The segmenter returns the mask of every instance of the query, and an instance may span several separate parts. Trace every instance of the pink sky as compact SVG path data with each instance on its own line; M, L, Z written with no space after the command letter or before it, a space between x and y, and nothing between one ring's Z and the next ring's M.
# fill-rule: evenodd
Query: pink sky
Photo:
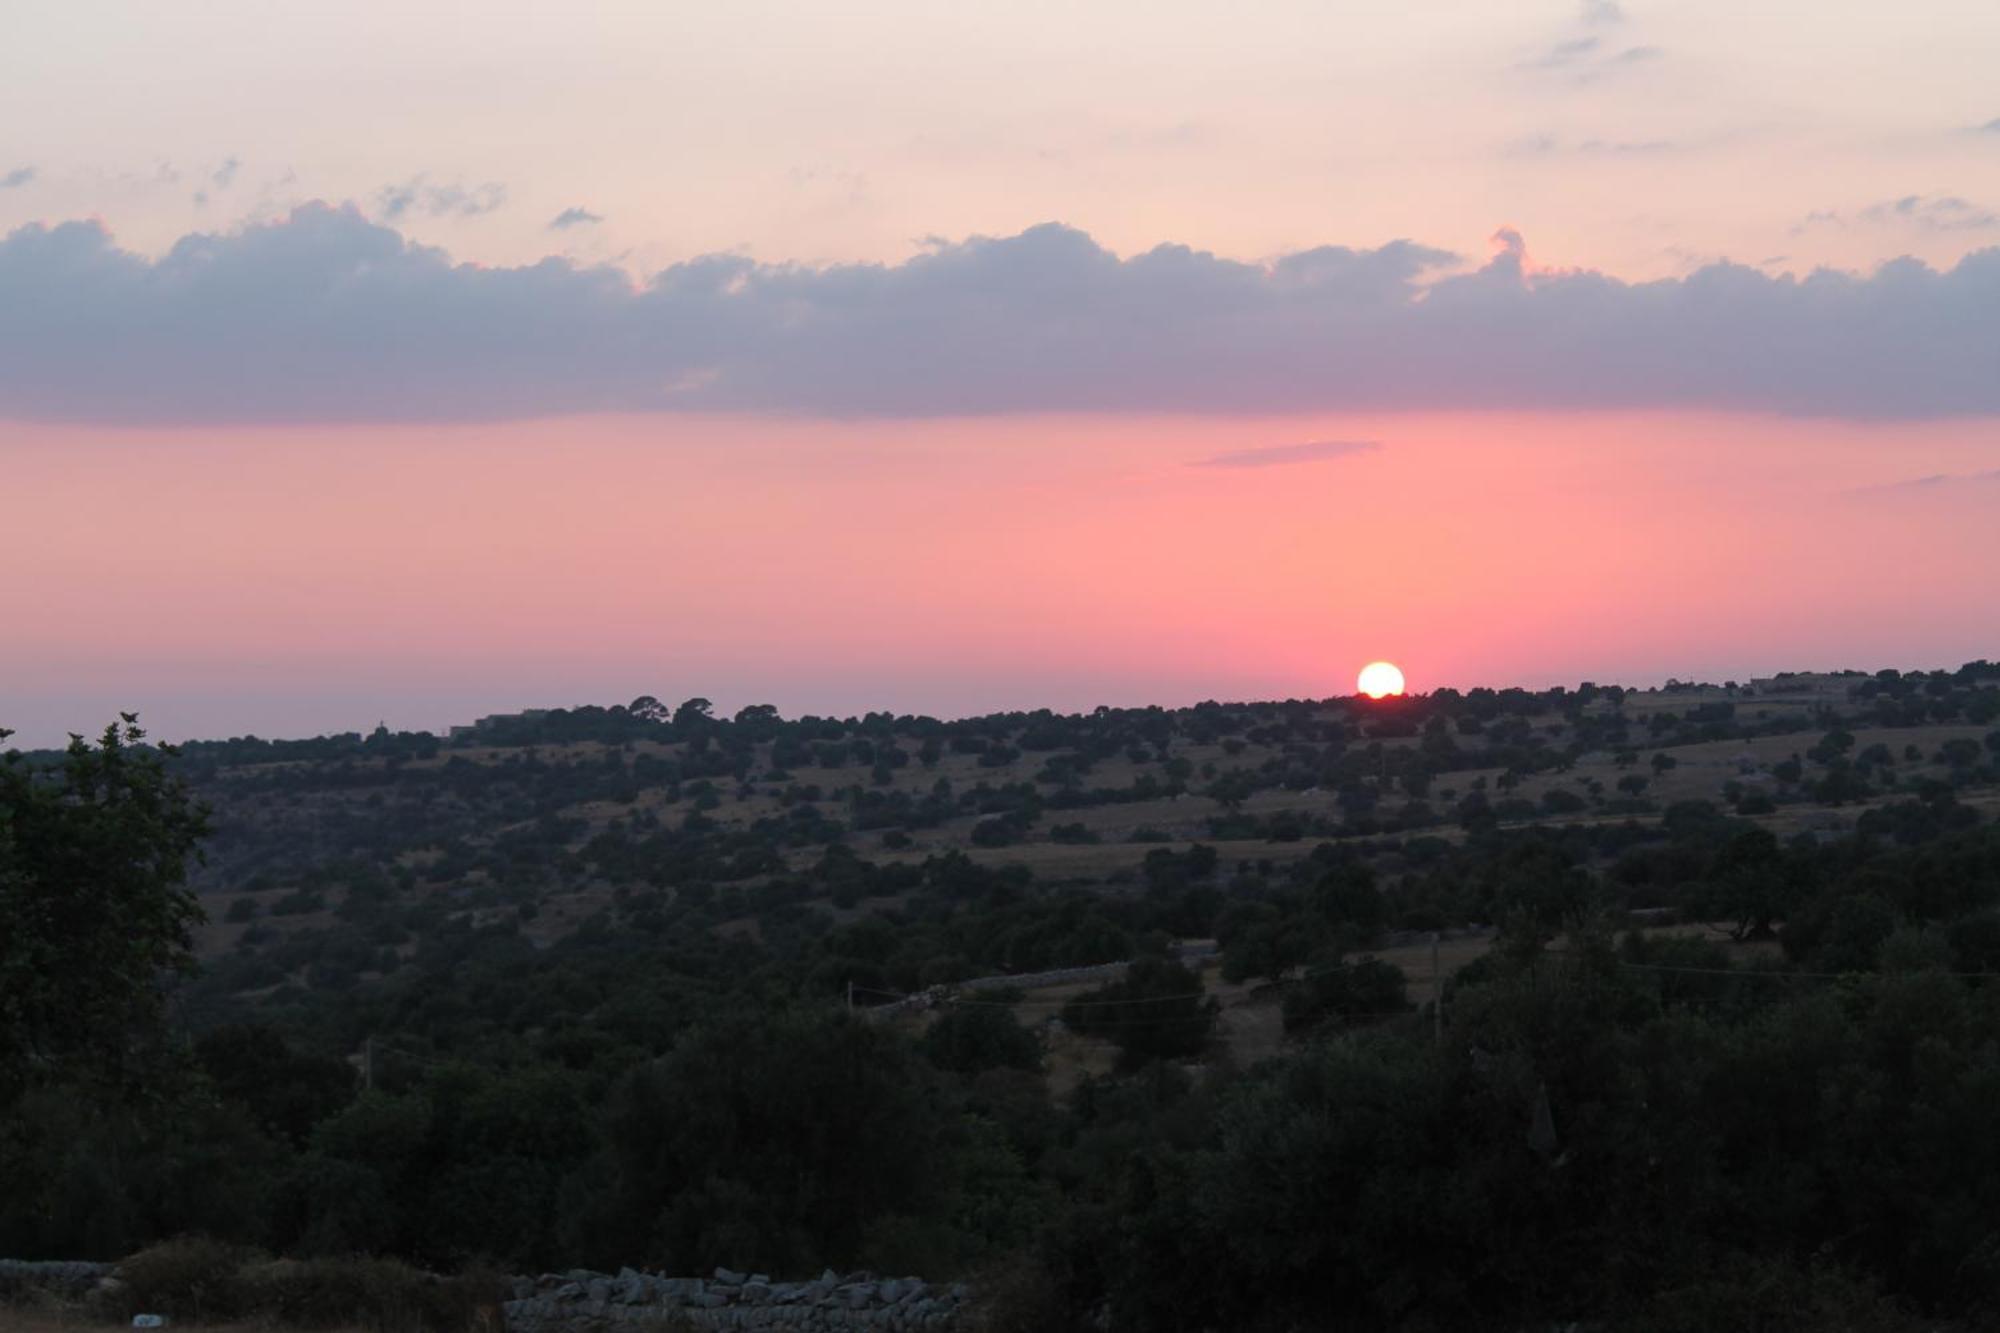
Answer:
M702 694L729 708L769 700L788 713L1062 707L1342 693L1373 657L1401 662L1413 686L1741 677L1786 668L1952 665L1993 652L1990 575L2000 557L1996 428L1986 422L1852 426L1709 414L1480 414L1227 420L1100 416L840 423L742 418L579 417L515 425L160 431L0 426L13 502L0 533L0 622L10 627L0 711L35 744L135 707L166 736L444 725L490 710ZM1239 468L1189 466L1221 454L1323 440L1379 443L1338 458Z
M0 51L0 724L41 745L135 707L165 736L445 725L491 710L692 695L806 711L967 711L1342 693L1371 657L1401 662L1413 686L1741 677L1783 668L1951 665L2000 653L1991 583L2000 545L2000 14L1993 0L1745 6L1728 0L1271 0L1242 15L1204 0L666 4L467 5L456 0L69 2L10 13Z

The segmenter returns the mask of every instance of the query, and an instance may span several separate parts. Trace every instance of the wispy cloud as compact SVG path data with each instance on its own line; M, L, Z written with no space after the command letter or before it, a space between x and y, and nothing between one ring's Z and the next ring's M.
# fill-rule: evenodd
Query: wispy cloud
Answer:
M1566 140L1552 134L1541 134L1513 141L1502 150L1509 156L1531 158L1573 155L1610 157L1651 156L1678 151L1683 146L1676 141L1664 139L1632 140L1616 140L1597 138Z
M1347 457L1379 450L1382 446L1376 441L1345 441L1331 440L1288 445L1254 448L1224 453L1190 463L1191 467L1225 469L1251 469L1314 462Z
M1552 45L1539 55L1524 62L1524 67L1538 69L1561 69L1573 67L1588 58L1595 56L1602 48L1603 44L1600 38L1591 36L1560 41Z
M1555 73L1575 83L1590 83L1618 68L1654 61L1664 56L1660 47L1644 44L1628 44L1610 39L1608 34L1627 25L1628 17L1618 0L1582 0L1571 36L1560 38L1516 64L1520 69Z
M1934 474L1917 478L1856 489L1848 493L1855 496L1878 496L1923 493L1933 493L1970 487L1990 487L2000 490L2000 470L1988 470L1962 474Z
M1814 210L1791 229L1793 234L1800 234L1815 227L1860 225L1877 226L1900 225L1931 231L1974 231L2000 228L2000 214L1958 196L1930 196L1913 194L1872 204L1850 214L1834 209Z
M413 214L434 217L471 217L493 212L506 202L506 187L499 183L491 182L472 187L455 184L432 184L421 174L401 184L383 187L376 195L378 214L387 221L397 221Z
M576 227L598 224L604 222L604 217L579 206L574 206L565 209L554 217L547 225L550 230L565 230Z
M1863 218L1871 222L1905 221L1932 230L1975 230L2000 226L2000 215L1957 196L1925 196L1911 195L1871 206L1862 212Z
M0 174L0 189L13 189L25 186L33 181L37 175L37 169L32 166L22 166Z

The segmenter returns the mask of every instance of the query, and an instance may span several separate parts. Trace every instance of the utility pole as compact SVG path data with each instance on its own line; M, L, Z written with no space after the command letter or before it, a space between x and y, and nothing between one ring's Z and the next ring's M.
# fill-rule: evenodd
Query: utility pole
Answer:
M1433 931L1431 943L1431 955L1433 978L1433 1013L1434 1041L1441 1046L1443 1040L1442 1017L1443 997L1442 980L1439 957L1439 944L1441 932Z

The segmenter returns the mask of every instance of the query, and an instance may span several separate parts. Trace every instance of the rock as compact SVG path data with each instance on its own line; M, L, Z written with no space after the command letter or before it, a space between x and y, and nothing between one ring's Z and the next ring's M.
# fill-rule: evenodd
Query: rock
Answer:
M863 1309L876 1299L878 1289L874 1283L862 1281L848 1283L838 1289L838 1293L849 1309Z
M722 1267L717 1267L714 1271L712 1277L716 1283L732 1286L741 1286L746 1280L747 1275Z
M571 1301L583 1299L585 1292L585 1287L577 1281L567 1281L555 1290L554 1296L557 1301Z
M588 1302L595 1307L601 1307L609 1303L612 1291L609 1279L598 1277L592 1279L585 1284L585 1291Z
M767 1279L759 1280L758 1275L753 1275L751 1280L745 1283L741 1289L740 1299L748 1304L761 1306L771 1303L773 1292Z

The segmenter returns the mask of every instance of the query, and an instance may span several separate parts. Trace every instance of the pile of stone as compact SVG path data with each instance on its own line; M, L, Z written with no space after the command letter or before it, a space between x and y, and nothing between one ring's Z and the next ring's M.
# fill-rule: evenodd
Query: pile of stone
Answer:
M521 1333L571 1333L652 1324L666 1328L827 1331L832 1330L877 1330L886 1333L955 1329L970 1296L964 1284L936 1287L916 1278L882 1278L866 1271L839 1275L828 1269L816 1280L787 1282L718 1267L709 1278L670 1278L623 1268L616 1276L582 1270L517 1279L503 1309L509 1329Z

